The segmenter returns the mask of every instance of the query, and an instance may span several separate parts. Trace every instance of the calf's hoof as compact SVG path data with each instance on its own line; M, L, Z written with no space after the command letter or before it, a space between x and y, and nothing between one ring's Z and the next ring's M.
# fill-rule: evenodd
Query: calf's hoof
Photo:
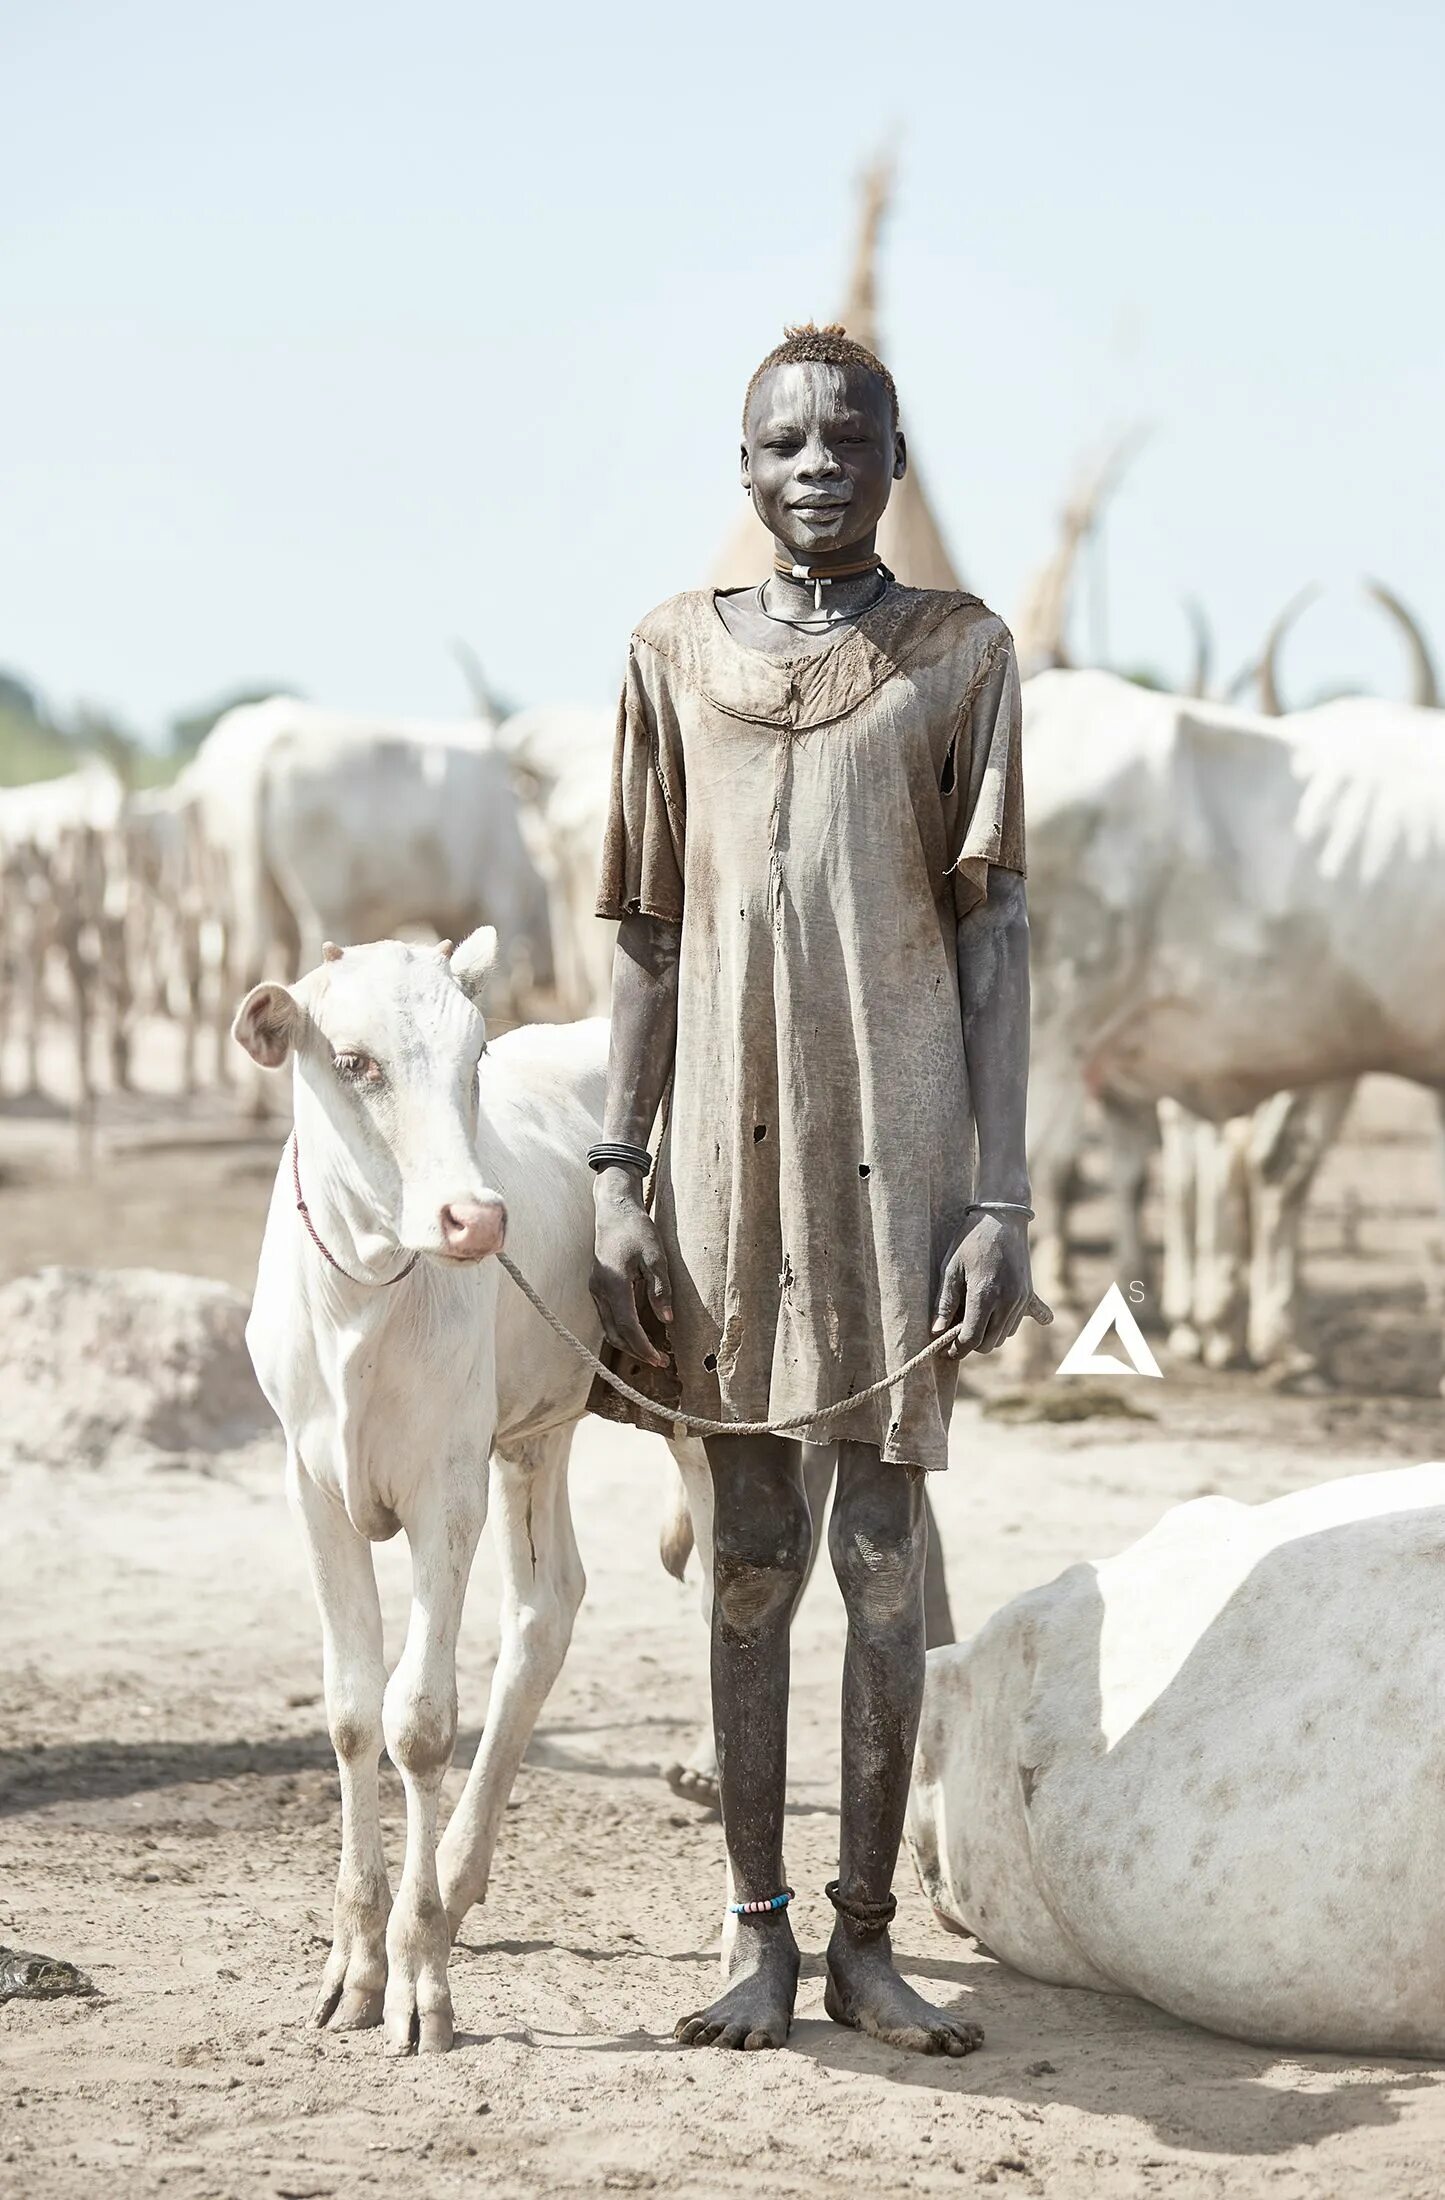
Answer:
M379 1931L363 1935L336 1934L311 2017L314 2026L339 2032L372 2028L381 2023L387 1970L383 1933Z
M680 1799L714 1812L720 1810L720 1791L716 1771L689 1763L675 1763L665 1768L663 1775L672 1793Z
M338 1994L323 1988L313 2012L312 2022L318 2027L340 2032L376 2028L382 2021L384 1992L382 1988L346 1988Z
M398 2056L447 2052L454 2042L454 2016L447 1974L450 1939L444 1913L438 1904L434 1914L399 1927L395 1911L388 1937L388 1972L383 2014L386 2053Z
M716 1743L712 1724L708 1721L695 1737L694 1746L687 1759L664 1767L662 1776L675 1796L707 1810L720 1811L720 1794Z
M454 2043L454 2016L449 1992L443 1980L439 1995L433 1982L430 1988L395 1989L389 1981L385 2002L384 2021L386 2054L397 2057L448 2052Z

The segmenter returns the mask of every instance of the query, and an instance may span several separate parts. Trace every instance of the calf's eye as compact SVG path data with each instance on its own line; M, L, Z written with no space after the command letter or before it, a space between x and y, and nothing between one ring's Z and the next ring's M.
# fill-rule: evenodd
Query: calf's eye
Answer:
M374 1084L380 1082L382 1073L379 1064L372 1058L354 1050L335 1053L334 1060L338 1074L345 1080L357 1084Z

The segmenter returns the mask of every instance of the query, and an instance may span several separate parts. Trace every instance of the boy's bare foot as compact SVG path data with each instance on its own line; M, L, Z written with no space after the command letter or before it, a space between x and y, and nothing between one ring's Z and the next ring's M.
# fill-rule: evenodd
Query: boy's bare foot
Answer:
M888 1935L874 1932L865 1939L856 1938L840 1916L829 1945L824 2006L830 2019L891 2045L916 2052L961 2058L983 2045L983 2028L929 2004L895 1972Z
M780 2048L788 2037L795 2000L800 1961L797 1946L785 1916L780 1913L757 1922L739 1918L727 1989L709 2008L679 2020L674 2037L688 2046L713 2046L749 2050Z

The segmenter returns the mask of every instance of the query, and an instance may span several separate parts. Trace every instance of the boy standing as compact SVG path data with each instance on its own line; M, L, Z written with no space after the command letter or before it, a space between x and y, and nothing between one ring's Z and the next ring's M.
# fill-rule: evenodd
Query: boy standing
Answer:
M907 460L891 375L838 328L791 330L753 376L743 414L742 483L775 541L775 573L758 589L682 594L648 616L632 637L598 912L619 920L604 1149L597 1149L594 1293L609 1343L665 1381L685 1412L743 1421L776 1420L845 1402L961 1320L947 1359L1004 1342L1030 1305L1024 1132L1029 997L1017 678L1008 630L972 595L901 588L876 558L876 525ZM847 1607L840 1860L825 2006L833 2019L905 2048L962 2055L981 2042L978 2028L927 2004L894 1971L887 1929L923 1681L923 1474L945 1467L954 1367L938 1359L816 1433L840 1448L829 1547ZM795 1439L729 1436L707 1441L714 1491L713 1707L736 1925L722 1997L677 2027L689 2044L776 2048L787 2038L799 1972L782 1863L790 1621L812 1541ZM646 1142L672 1079L655 1221L642 1204Z

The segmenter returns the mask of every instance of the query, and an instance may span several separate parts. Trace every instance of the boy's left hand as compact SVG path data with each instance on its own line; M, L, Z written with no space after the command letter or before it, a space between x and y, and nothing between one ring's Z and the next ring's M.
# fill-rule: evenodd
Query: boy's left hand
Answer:
M1032 1287L1026 1216L982 1211L971 1214L945 1262L937 1298L932 1331L937 1336L961 1322L960 1333L943 1356L955 1360L974 1352L991 1352L1013 1335L1032 1303Z

